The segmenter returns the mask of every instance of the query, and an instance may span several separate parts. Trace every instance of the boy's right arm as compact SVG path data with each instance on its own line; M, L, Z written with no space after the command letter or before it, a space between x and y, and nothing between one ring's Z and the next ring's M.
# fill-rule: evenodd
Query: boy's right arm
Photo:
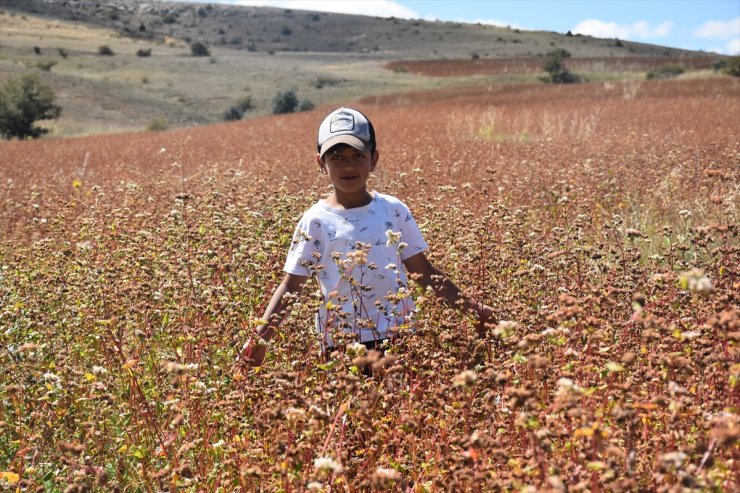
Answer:
M281 283L274 292L266 310L262 318L265 322L257 328L256 335L250 338L244 345L241 351L240 357L253 366L257 366L261 365L265 357L267 349L267 343L275 336L275 329L282 321L286 314L286 309L290 303L289 301L284 299L286 293L300 294L302 288L308 277L304 276L286 273Z

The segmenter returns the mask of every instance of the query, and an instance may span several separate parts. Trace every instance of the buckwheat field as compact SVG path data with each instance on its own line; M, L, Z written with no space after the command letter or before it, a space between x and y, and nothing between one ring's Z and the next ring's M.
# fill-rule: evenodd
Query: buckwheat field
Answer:
M315 131L330 109L177 131L0 143L0 488L8 491L241 492L737 491L740 486L740 363L738 185L740 165L740 84L736 78L712 78L596 84L471 87L366 99L357 104L375 123L381 157L369 187L396 195L410 206L430 246L429 257L463 289L496 308L497 320L479 337L475 316L463 314L416 287L417 330L399 327L400 339L385 354L339 351L328 361L320 355L313 314L321 300L312 279L279 330L262 368L238 365L238 350L253 332L277 283L297 219L330 185L315 164Z

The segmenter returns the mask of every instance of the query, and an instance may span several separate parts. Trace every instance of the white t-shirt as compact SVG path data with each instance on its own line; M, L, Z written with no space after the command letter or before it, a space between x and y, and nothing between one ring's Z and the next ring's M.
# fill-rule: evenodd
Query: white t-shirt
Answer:
M332 345L331 333L338 330L359 334L360 342L383 339L391 328L409 323L415 307L409 292L407 278L401 262L425 250L427 246L412 215L406 205L394 197L375 192L373 199L367 206L350 209L334 209L321 199L304 213L296 228L284 268L285 272L298 275L317 276L324 300L317 314L316 327L325 345Z

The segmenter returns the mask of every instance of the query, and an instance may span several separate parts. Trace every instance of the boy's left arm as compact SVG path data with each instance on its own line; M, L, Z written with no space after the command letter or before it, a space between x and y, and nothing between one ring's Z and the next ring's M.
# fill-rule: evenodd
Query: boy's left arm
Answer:
M424 287L431 286L437 296L445 300L452 306L457 307L461 306L462 310L475 312L479 316L480 322L478 331L482 337L485 333L485 324L492 323L493 319L493 308L466 295L441 271L432 264L423 252L410 257L403 262L411 278ZM458 304L462 300L462 305Z

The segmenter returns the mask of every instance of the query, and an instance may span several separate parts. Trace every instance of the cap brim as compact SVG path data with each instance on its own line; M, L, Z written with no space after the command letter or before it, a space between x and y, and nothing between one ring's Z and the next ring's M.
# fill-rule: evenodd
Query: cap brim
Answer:
M366 143L360 139L352 135L338 135L326 140L320 149L319 157L322 157L331 148L339 144L345 144L364 152L370 151L370 144Z

